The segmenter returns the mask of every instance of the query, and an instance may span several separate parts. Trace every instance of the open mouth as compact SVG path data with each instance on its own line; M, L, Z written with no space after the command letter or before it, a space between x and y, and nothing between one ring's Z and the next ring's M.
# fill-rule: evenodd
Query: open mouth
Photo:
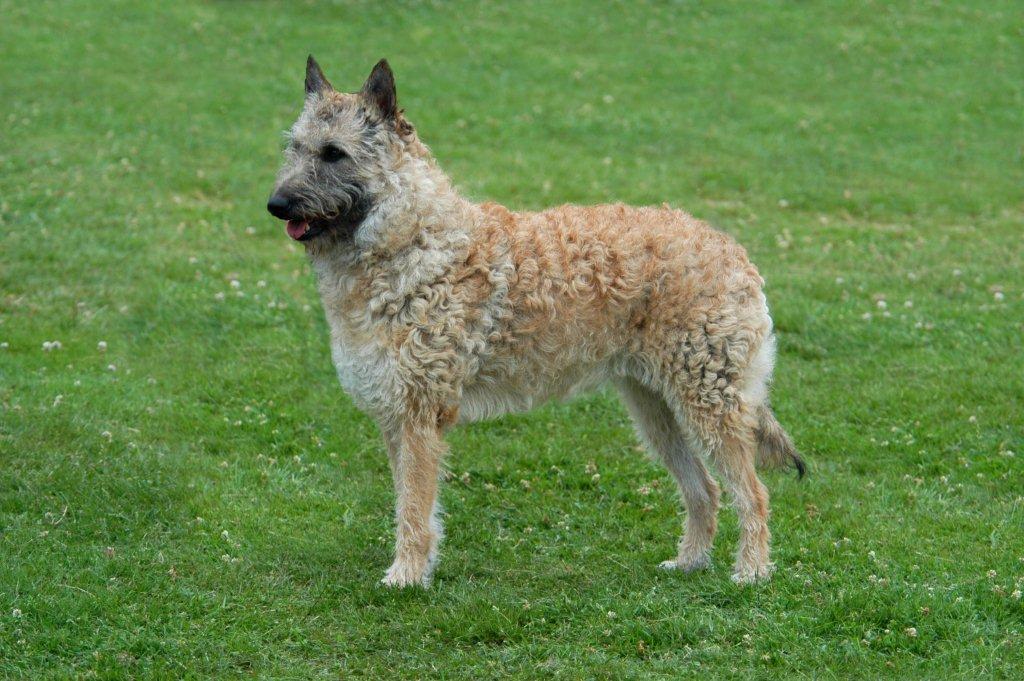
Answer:
M296 241L305 242L327 233L344 236L351 235L367 215L369 204L365 201L357 202L349 211L336 215L286 219L285 230L288 236Z
M306 220L292 219L287 221L285 230L289 237L297 241L307 241L319 235L327 230L332 224L321 221L314 221Z
M286 224L286 232L292 239L301 241L312 237L310 223L305 220L288 220Z

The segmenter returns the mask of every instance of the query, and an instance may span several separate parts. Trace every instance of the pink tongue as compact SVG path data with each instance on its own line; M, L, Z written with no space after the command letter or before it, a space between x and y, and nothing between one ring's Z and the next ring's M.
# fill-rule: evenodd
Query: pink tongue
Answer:
M288 220L286 226L286 233L292 238L297 240L304 235L308 228L308 221Z

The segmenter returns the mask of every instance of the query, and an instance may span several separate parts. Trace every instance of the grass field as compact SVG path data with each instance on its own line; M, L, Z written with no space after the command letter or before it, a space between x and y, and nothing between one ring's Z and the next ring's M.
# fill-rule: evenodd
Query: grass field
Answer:
M557 678L1019 678L1024 662L1024 12L1019 2L499 3L45 2L0 2L0 677ZM303 60L313 51L337 87L355 89L382 55L397 71L400 104L466 194L528 209L561 202L672 203L714 223L744 242L764 275L780 338L774 407L812 466L807 480L769 473L777 576L769 585L741 589L728 580L737 520L725 509L712 572L694 576L661 573L655 565L673 553L681 516L668 475L639 452L624 410L610 392L454 431L444 500L449 531L433 590L394 592L376 586L391 557L391 482L375 426L340 392L330 363L325 324L306 259L264 210L286 129L301 104Z

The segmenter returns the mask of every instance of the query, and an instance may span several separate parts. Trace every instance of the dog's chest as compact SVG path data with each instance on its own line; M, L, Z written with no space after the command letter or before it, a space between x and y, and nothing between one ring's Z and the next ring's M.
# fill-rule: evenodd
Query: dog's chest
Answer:
M326 317L330 331L330 347L332 360L341 386L360 408L371 413L379 414L390 406L394 407L399 395L398 366L394 352L389 352L390 340L387 332L373 316L366 295L365 282L345 277L320 280L319 286Z
M394 405L399 396L396 366L394 360L381 344L356 337L347 330L331 323L331 356L340 384L361 409L374 413L379 413L389 405Z

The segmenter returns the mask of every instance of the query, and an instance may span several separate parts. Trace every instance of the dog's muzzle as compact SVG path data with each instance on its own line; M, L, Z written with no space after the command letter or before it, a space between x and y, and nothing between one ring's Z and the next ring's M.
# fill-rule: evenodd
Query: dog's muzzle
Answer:
M312 237L321 230L311 230L309 221L298 214L296 202L283 193L277 192L268 199L267 210L275 217L286 221L286 232L293 239L302 241Z

